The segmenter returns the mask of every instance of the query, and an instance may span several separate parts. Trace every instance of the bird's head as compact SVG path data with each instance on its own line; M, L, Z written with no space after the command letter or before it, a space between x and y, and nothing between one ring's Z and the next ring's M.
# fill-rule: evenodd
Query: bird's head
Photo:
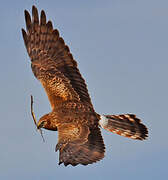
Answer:
M43 128L48 130L57 131L57 125L56 127L55 123L51 123L54 122L53 117L49 114L45 114L47 115L42 116L38 122L37 125L37 129L39 129Z
M40 119L37 124L37 129L45 128L45 127L47 123L47 121L43 119Z
M37 129L46 128L49 120L49 114L45 114L47 115L42 116L38 122L37 125Z

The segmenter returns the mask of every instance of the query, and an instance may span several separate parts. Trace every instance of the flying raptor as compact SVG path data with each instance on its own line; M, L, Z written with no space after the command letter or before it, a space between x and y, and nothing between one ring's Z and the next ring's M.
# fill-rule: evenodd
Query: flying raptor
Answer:
M100 127L116 134L138 140L143 140L147 138L148 134L147 128L141 122L134 114L108 115L99 115L95 111L90 98L85 81L81 75L76 62L73 57L68 47L64 42L57 29L53 29L51 20L47 22L45 13L42 9L39 19L38 10L34 5L32 8L32 18L27 10L25 10L26 31L22 28L22 34L26 48L31 60L31 68L36 78L40 81L46 92L51 105L52 111L49 113L42 116L36 124L38 129L44 128L48 130L58 131L58 142L55 151L59 150L59 164L64 163L65 166L70 165L75 166L79 164L86 165L91 164L100 160L104 157L105 149L104 143L101 134Z

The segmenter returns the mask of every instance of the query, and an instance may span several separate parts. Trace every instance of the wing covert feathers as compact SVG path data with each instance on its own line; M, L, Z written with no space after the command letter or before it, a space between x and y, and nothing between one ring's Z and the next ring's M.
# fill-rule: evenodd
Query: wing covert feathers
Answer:
M65 45L64 40L60 37L57 29L53 29L52 21L47 22L45 13L42 9L41 14L39 20L38 9L34 5L32 8L32 20L28 11L26 9L25 11L26 31L22 28L22 33L24 41L26 48L31 60L31 64L32 70L35 76L42 84L46 91L53 109L58 103L69 100L72 100L84 102L92 106L91 102L85 82L80 73L77 67L77 64L72 55L67 45Z

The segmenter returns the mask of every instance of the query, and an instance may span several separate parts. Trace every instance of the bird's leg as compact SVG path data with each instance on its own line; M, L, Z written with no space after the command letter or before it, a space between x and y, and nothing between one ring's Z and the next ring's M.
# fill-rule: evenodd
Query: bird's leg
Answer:
M44 142L45 142L42 132L42 130L37 128L37 123L35 115L33 109L33 96L31 94L31 114L33 118L35 125L37 129L37 131L38 129L42 137L43 141Z

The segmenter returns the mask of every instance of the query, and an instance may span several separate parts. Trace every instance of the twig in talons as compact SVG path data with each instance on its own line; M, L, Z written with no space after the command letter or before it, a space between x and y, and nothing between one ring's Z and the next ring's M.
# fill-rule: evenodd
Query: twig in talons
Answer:
M44 143L45 141L45 140L43 136L42 131L41 129L38 129L37 121L35 117L35 115L33 111L33 96L31 94L31 114L33 118L35 126L36 126L37 130L39 130L40 133L42 137L43 141Z

